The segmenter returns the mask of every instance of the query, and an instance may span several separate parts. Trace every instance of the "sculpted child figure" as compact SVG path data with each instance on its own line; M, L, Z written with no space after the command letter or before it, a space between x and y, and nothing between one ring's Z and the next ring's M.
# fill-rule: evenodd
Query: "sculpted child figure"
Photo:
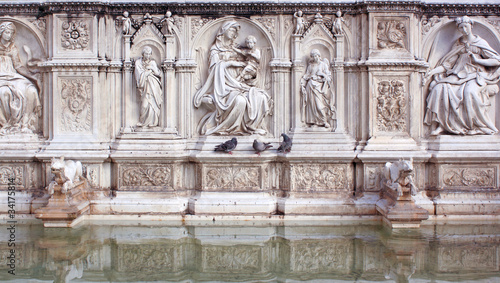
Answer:
M251 35L246 38L246 49L241 49L235 48L234 50L239 54L244 56L247 64L241 72L237 79L240 81L245 81L249 85L255 85L255 80L257 76L258 66L260 62L261 56L260 50L256 48L256 38Z

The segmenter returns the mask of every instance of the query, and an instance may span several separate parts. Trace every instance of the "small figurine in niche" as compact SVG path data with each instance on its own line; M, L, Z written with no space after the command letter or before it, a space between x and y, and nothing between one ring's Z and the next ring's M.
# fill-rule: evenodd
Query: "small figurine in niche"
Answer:
M160 24L164 25L166 28L166 32L169 34L173 34L174 18L173 20L171 11L167 11L164 18L160 21Z
M343 25L345 22L343 18L342 17L342 13L339 9L336 13L336 19L333 21L332 26L332 33L335 35L339 35L343 34Z
M130 19L129 14L126 10L125 12L124 10L123 15L121 18L122 24L122 33L125 35L130 35L131 31L132 23L131 17Z
M256 38L251 35L246 38L246 48L242 49L234 48L237 53L245 57L245 61L247 65L246 65L237 78L237 80L241 81L245 81L245 83L253 87L256 83L255 81L257 76L258 66L260 62L261 56L260 50L256 48Z
M313 49L310 53L311 61L307 67L306 72L300 81L302 98L302 118L305 123L310 126L318 126L328 128L332 127L328 121L333 118L335 111L334 107L331 105L334 99L331 87L331 73L329 69L329 63L327 59L322 60L321 55L318 49Z
M304 33L305 25L303 16L303 12L300 10L294 13L295 24L295 28L294 33L296 35L300 35Z
M152 50L150 46L145 46L142 51L142 58L138 59L135 64L135 75L137 82L137 87L141 98L141 102L139 123L137 123L137 127L154 127L159 126L160 116L160 110L163 102L161 80L161 73L155 61L152 57Z

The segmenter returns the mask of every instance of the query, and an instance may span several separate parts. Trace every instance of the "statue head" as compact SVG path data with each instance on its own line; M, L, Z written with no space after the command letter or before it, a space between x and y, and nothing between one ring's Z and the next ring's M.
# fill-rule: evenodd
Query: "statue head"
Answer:
M336 12L336 15L339 19L342 15L342 13L340 9Z
M455 20L458 28L459 30L462 34L467 36L467 35L471 34L471 30L473 22L468 16L462 16L464 17L460 17Z
M13 22L4 22L0 24L0 39L1 39L5 41L11 41L14 39L16 32L16 27Z
M129 17L129 13L126 11L124 11L123 14L124 17L127 18Z
M142 51L142 56L145 61L150 61L152 57L152 48L149 46L145 46Z
M223 23L221 27L219 29L216 37L219 38L219 37L224 36L229 39L231 40L235 40L241 27L236 21L228 21L224 23Z
M167 11L165 15L165 17L169 18L169 17L173 16L172 15L171 11Z
M254 35L249 35L248 37L247 35L246 41L245 39L246 45L247 47L251 49L253 49L253 48L255 45L257 41L257 40Z
M319 50L317 49L312 49L310 53L310 58L311 56L312 61L317 62L319 62L321 58L321 54Z

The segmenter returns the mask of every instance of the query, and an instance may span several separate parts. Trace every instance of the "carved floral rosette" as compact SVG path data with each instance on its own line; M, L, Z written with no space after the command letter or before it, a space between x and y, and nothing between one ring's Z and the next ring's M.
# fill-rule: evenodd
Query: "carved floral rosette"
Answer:
M62 22L61 31L61 45L63 49L76 50L87 50L89 45L90 39L89 25L88 21L72 21L68 20Z

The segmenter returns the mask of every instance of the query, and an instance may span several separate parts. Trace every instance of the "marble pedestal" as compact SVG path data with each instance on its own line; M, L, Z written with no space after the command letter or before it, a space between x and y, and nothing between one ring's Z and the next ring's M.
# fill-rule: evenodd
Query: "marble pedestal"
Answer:
M397 196L397 192L390 189L388 189L382 193L382 198L376 204L377 211L384 216L384 222L388 224L392 228L419 228L422 220L428 219L429 215L428 211L419 206L416 205L409 191L404 191L402 196Z

